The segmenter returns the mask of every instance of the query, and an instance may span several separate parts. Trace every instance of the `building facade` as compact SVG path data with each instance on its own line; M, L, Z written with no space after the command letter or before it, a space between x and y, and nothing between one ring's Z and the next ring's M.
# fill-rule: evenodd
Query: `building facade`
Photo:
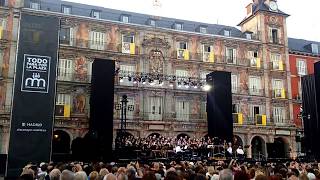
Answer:
M59 58L57 80L56 107L63 108L64 114L56 113L55 122L55 134L66 137L71 148L72 141L85 136L88 131L91 67L95 57L115 61L117 69L114 104L114 138L120 126L120 115L119 106L122 95L127 95L129 107L127 125L128 132L137 137L146 137L155 133L164 136L176 137L181 134L199 138L207 135L206 102L206 93L203 89L206 74L216 70L232 72L232 88L235 138L246 148L247 156L255 158L272 157L295 157L297 153L296 148L296 128L293 122L293 111L286 20L287 15L278 9L275 0L255 0L247 6L247 17L239 24L241 31L234 27L214 24L209 24L140 14L84 5L57 0L26 0L22 2L15 0L4 1L0 19L7 23L1 28L10 35L3 40L10 43L1 43L2 63L2 77L0 90L1 116L1 153L7 153L12 95L13 75L20 10L36 15L57 16L61 19Z
M297 142L298 152L301 151L301 142L303 138L303 122L300 114L302 103L302 97L301 78L302 76L314 73L314 64L320 60L320 56L319 52L320 42L309 41L301 39L297 39L289 38L289 60L291 76L292 102L293 100L293 116L294 122L299 131L298 132L297 137L298 141Z

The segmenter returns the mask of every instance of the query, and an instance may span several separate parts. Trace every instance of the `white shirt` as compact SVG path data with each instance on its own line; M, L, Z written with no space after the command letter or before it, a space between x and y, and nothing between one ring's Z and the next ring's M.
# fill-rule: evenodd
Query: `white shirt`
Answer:
M237 154L244 155L244 153L243 149L238 148L237 151L236 149Z
M180 146L176 146L175 150L176 154L178 152L183 152Z
M231 154L232 154L232 147L228 147L227 151Z

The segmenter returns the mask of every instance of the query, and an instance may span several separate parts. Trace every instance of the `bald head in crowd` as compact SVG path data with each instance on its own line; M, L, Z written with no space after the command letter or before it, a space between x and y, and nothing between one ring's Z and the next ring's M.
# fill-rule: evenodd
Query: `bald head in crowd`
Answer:
M219 180L233 180L233 175L231 170L229 169L225 169L221 171L220 170L219 176Z

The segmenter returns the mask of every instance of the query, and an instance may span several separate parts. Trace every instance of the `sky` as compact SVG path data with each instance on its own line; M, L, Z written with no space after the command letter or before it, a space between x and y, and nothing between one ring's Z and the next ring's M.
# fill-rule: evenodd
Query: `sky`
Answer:
M216 24L221 24L231 26L236 26L246 15L246 11L245 7L253 0L159 0L161 5L159 6L153 6L155 0L66 0L69 1L100 6L115 9L147 14L181 19ZM291 16L287 17L287 29L289 37L310 40L320 42L320 15L319 10L320 4L320 0L277 0L278 8Z

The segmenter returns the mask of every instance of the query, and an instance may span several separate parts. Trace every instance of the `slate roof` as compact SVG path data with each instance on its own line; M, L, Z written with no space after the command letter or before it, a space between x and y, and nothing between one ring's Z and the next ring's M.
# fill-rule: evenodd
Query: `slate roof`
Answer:
M318 46L318 50L320 53L320 42L306 40L302 39L288 38L288 42L289 50L292 52L303 53L312 54L311 44L317 44ZM320 55L318 54L313 54L316 55Z
M41 10L56 12L61 12L61 5L67 5L72 7L71 14L74 15L89 17L91 16L92 9L101 11L100 19L103 19L115 21L119 21L122 14L123 15L130 15L129 22L133 24L146 25L149 19L155 17L152 15L150 15L118 10L94 6L71 2L59 0L37 0L40 2L40 6ZM183 23L183 31L195 32L199 32L197 27L202 26L207 27L207 34L223 35L223 30L231 30L231 37L245 38L244 34L240 30L235 27L216 24L211 24L191 21L171 18L164 17L160 17L156 22L156 26L163 28L173 29L172 27L175 22ZM30 1L32 0L25 0L25 7L29 7Z

